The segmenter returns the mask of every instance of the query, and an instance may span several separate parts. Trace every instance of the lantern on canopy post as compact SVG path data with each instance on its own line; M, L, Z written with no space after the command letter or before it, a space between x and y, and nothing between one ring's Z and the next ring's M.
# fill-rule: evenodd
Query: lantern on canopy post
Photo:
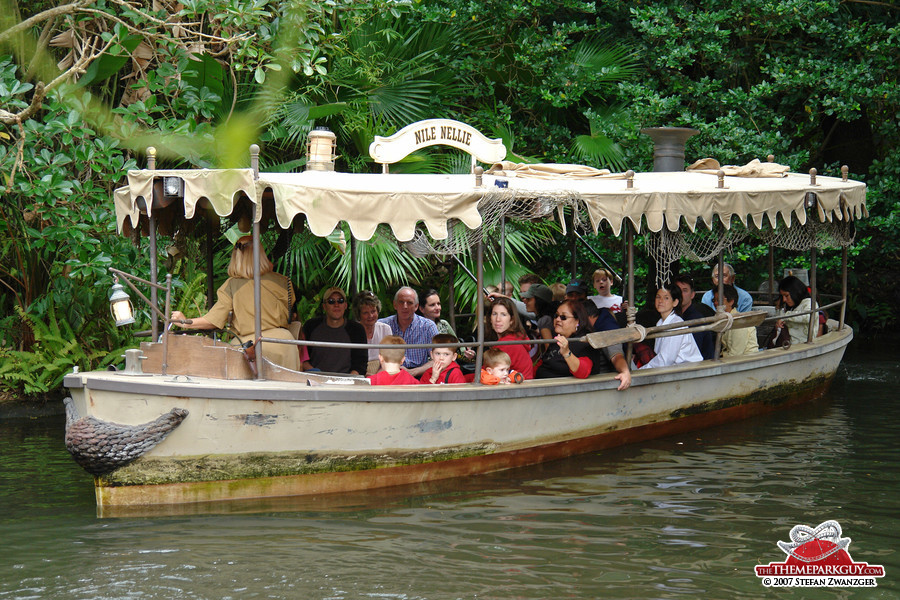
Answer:
M331 131L325 127L317 127L309 133L308 137L306 170L330 171L334 171L335 167L335 161L336 135Z

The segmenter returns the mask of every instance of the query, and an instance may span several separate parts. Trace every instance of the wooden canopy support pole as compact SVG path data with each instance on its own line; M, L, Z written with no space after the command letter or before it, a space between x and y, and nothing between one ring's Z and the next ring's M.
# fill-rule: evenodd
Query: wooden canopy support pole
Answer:
M254 289L254 326L255 330L254 341L258 340L262 337L261 324L261 294L260 251L261 247L260 236L260 223L257 217L258 206L254 206L254 214L252 228L253 251L252 256L254 277L253 281ZM250 148L251 167L253 171L254 181L259 179L259 155L260 147L254 143ZM261 360L262 354L261 341L256 349L256 355L261 359L257 361L257 379L265 379L265 372L264 361Z
M150 274L150 280L152 284L150 292L150 300L153 306L158 306L158 296L156 286L158 282L157 230L157 223L153 208L156 203L156 188L155 181L151 183L151 197L147 203L149 234ZM147 148L147 170L156 170L156 148L151 146ZM158 340L159 334L159 322L155 313L151 312L151 339L154 341Z
M357 262L358 258L358 250L357 246L358 242L351 232L350 244L351 252L351 272L349 296L351 298L355 297L358 292L358 266Z
M500 243L500 266L501 268L499 288L502 295L511 295L513 291L505 289L506 275L506 220L504 216L501 216L500 223L501 230L500 231L501 236Z
M842 249L842 303L840 311L839 328L841 331L844 327L847 304L848 286L848 251L846 245Z
M447 267L448 271L449 297L449 302L448 313L450 325L453 330L456 331L456 317L455 302L456 298L455 287L455 263L449 263Z
M479 292L484 289L483 246L483 241L479 238L476 248L476 285L478 292L476 292L477 298L476 314L477 340L478 345L476 350L475 367L475 381L480 384L480 375L483 362L484 342L485 337L484 324L485 298L484 294Z
M811 310L816 311L817 305L817 283L816 279L817 263L817 250L814 246L811 250L810 261L810 286ZM810 315L807 342L811 343L817 335L819 322L818 312L814 312Z
M718 280L716 295L713 299L714 306L716 304L716 300L719 299L717 312L725 313L725 304L723 300L724 296L724 255L721 249L718 254L717 266ZM713 359L718 361L721 351L721 347L722 333L717 331Z
M570 256L570 278L574 279L578 278L577 249L577 241L575 234L574 224L575 222L574 207L571 208L571 213L567 213L569 246Z
M636 311L634 303L634 235L633 226L631 222L626 222L627 266L627 298L626 323L629 327L635 325L635 317ZM632 342L628 342L625 351L625 357L626 363L630 369L632 362L633 346Z
M213 223L208 219L206 219L206 279L207 295L207 312L211 309L214 304L215 290L213 273L214 267L214 246Z

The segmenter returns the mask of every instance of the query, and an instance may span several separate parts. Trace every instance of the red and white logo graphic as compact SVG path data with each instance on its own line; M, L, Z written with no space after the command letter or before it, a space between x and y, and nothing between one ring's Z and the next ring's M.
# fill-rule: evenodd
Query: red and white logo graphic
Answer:
M755 573L766 587L877 587L876 578L885 576L883 566L853 561L847 549L851 541L851 538L843 538L840 524L834 520L827 520L814 529L805 525L797 525L790 530L790 542L777 541L777 545L788 556L784 562L771 562L767 565L755 566Z

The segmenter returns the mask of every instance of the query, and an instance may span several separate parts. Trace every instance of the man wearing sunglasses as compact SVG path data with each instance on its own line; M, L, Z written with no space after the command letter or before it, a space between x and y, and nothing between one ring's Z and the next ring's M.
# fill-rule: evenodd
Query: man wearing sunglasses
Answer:
M365 344L367 339L364 327L359 323L346 317L347 297L340 287L332 287L327 289L323 295L322 305L324 316L311 319L304 324L303 331L306 340L339 343ZM309 360L304 362L304 369L335 373L347 373L353 375L365 374L368 353L365 348L355 349L309 346Z
M393 335L401 336L407 344L430 344L433 337L439 333L435 322L415 313L419 305L417 292L409 287L401 287L395 294L393 304L396 311L395 315L380 319L390 327ZM418 377L431 367L430 353L428 349L407 349L405 359L402 366L414 376Z

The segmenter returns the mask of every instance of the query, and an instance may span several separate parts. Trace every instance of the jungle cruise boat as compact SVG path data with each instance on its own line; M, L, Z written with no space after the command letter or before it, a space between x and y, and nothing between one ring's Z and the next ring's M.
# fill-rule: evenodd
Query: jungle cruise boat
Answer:
M854 237L854 220L866 216L865 184L846 178L794 173L770 160L732 168L706 158L684 170L684 138L691 130L653 130L650 135L682 137L680 151L658 140L653 173L612 173L577 165L505 163L506 149L468 125L451 120L429 120L410 125L389 138L376 138L369 149L382 174L335 173L333 133L312 132L306 172L259 173L256 147L251 149L251 169L157 170L152 152L146 169L128 171L126 185L114 193L118 232L138 238L147 235L154 280L144 281L121 271L114 272L154 308L152 340L127 353L124 369L68 373L66 444L76 461L93 475L100 514L115 514L115 509L351 492L467 476L543 462L744 418L821 397L834 377L853 330L844 324L847 249ZM358 241L388 235L414 253L446 256L472 252L477 289L483 289L483 246L502 243L507 220L559 219L566 236L599 229L624 237L627 250L626 294L634 308L634 235L644 235L661 282L676 258L722 262L723 250L742 240L809 253L812 302L836 317L825 334L815 337L819 311L811 312L808 341L740 356L632 372L631 388L618 392L614 374L535 380L516 385L370 386L365 378L288 370L261 358L251 364L243 348L205 336L177 335L170 329L171 279L156 281L157 233L190 232L219 235L222 219L233 220L252 233L257 266L255 300L260 303L258 263L261 230L307 226L317 236L328 236L343 222ZM441 143L471 154L472 173L456 175L392 174L389 167L416 149ZM816 255L822 247L842 252L844 273L840 300L823 304L816 285ZM629 308L626 328L585 336L594 348L624 342L630 359L631 343L673 334L664 327L640 327ZM693 330L723 331L772 321L772 310L755 310L735 318L723 313L685 323ZM486 344L480 327L475 340L477 373ZM263 338L257 318L257 346L273 343L312 344ZM475 321L481 325L485 299L479 294ZM120 283L112 302L128 307ZM774 290L774 274L770 268L769 290Z

